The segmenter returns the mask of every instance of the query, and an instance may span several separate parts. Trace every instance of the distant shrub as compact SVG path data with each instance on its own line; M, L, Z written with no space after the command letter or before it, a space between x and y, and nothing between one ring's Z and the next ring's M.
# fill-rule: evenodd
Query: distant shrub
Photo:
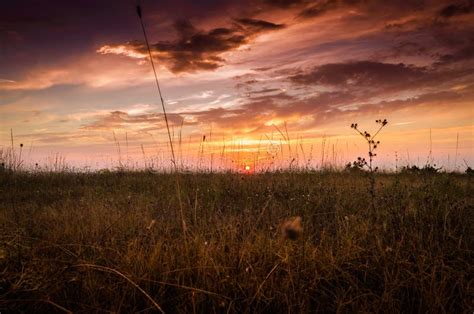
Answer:
M350 162L345 165L344 171L354 173L359 173L363 171L363 169L357 161L353 161L355 162Z
M401 172L402 173L411 173L430 174L434 174L439 173L439 171L443 168L441 167L436 168L436 164L430 165L432 164L428 164L421 168L415 165L402 167Z

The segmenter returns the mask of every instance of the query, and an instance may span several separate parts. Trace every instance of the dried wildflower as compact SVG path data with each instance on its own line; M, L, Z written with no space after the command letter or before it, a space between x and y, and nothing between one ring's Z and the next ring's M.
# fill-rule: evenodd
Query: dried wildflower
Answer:
M299 237L301 236L303 229L301 224L302 220L300 216L296 216L289 219L283 222L281 226L281 229L283 237L291 240L295 240Z
M357 123L352 123L350 127L357 132L364 138L368 145L369 150L368 153L368 160L364 159L366 158L359 157L351 164L350 162L346 167L349 169L362 169L366 168L369 172L370 184L370 192L372 200L371 206L374 206L375 188L375 172L377 172L378 168L373 166L374 159L377 155L375 152L380 144L380 141L376 141L374 140L380 132L389 122L385 119L378 119L375 121L379 126L378 130L372 135L368 132L359 130Z

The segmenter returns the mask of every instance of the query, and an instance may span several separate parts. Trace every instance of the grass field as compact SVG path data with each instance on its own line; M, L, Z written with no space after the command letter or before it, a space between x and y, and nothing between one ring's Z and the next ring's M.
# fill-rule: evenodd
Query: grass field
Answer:
M440 173L377 174L375 199L370 198L368 179L363 172L282 172L247 175L232 173L197 173L180 175L181 198L177 197L174 175L142 172L66 173L17 173L4 171L0 176L0 312L122 312L219 312L390 312L473 313L474 258L474 209L472 176ZM301 216L302 228L295 239L285 238L280 228L288 218Z

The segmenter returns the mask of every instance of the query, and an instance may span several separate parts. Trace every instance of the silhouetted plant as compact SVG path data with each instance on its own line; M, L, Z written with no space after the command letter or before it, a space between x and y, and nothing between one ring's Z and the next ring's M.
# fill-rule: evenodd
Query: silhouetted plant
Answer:
M435 174L439 172L442 168L442 167L437 168L436 165L437 164L430 165L432 164L428 164L421 168L415 165L411 166L406 166L401 169L401 173L410 173L431 174Z
M373 165L375 156L377 156L376 151L379 145L380 145L380 141L375 141L375 139L380 132L389 122L385 119L379 119L375 121L379 126L378 130L372 136L369 132L360 130L357 123L352 123L351 128L358 132L364 139L368 145L368 159L362 157L358 157L357 160L352 163L352 165L348 164L345 168L354 169L367 170L369 174L369 178L370 186L369 191L371 196L372 202L371 204L373 208L374 203L375 193L375 174L379 168Z

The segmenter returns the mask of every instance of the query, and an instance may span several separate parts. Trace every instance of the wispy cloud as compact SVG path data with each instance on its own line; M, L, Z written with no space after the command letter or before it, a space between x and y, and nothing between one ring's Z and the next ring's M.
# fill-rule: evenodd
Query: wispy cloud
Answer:
M3 79L0 78L0 84L3 83L15 83L17 82L13 80Z

